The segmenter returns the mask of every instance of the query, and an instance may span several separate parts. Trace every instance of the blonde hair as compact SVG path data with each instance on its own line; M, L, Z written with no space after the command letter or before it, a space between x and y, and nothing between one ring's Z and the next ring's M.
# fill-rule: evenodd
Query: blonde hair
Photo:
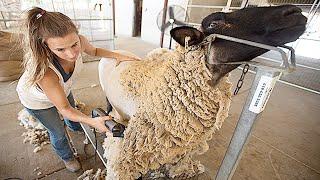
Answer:
M69 17L59 12L48 12L38 7L34 7L27 11L24 24L26 29L22 30L24 35L23 42L23 46L25 54L23 64L24 69L25 73L28 73L27 80L27 85L31 86L34 85L42 79L49 66L50 61L52 61L55 55L48 47L45 41L49 38L58 37L63 37L73 32L78 33L77 28Z

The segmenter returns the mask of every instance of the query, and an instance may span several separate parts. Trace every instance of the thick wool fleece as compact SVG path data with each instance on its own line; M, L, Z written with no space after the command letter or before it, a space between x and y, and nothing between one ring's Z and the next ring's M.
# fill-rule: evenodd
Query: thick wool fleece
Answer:
M185 174L191 177L204 171L204 167L198 162L192 160L193 154L202 154L208 150L208 146L207 141L211 139L214 132L220 128L228 113L231 100L231 84L227 77L223 77L218 84L213 85L211 79L212 75L206 67L203 50L197 50L184 53L184 49L178 47L176 51L171 51L164 49L157 49L149 53L144 61L134 62L121 74L121 82L128 92L128 96L136 99L139 103L139 107L134 117L130 119L123 140L111 141L112 137L108 137L105 144L105 148L110 152L111 146L119 147L115 156L109 154L108 156L113 173L113 178L120 179L134 179L151 170L159 169L163 164L167 168L167 172L170 177L175 177L182 174Z

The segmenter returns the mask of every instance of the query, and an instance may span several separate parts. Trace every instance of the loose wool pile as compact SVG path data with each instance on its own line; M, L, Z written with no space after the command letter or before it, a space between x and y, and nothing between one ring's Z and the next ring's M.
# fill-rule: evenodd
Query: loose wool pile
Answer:
M47 130L45 130L45 128L39 121L34 118L24 109L22 109L18 114L18 120L20 121L20 125L25 127L26 130L28 130L21 135L22 136L24 137L23 143L27 143L28 142L31 144L33 144L34 148L33 152L37 153L37 152L42 150L42 147L48 144L50 144L50 142Z
M121 83L127 91L129 97L136 99L139 103L139 107L134 117L130 119L123 139L115 138L108 136L104 143L105 155L108 160L108 165L107 169L108 173L107 179L135 179L151 170L158 170L162 165L166 167L167 175L172 178L183 174L191 177L197 174L204 172L204 168L199 162L192 159L193 155L198 154L202 154L207 151L209 147L207 141L211 139L214 132L220 128L228 113L231 100L231 84L227 77L223 77L218 84L213 85L211 79L212 75L206 66L205 61L204 50L200 50L190 51L186 53L183 48L179 47L175 50L171 51L164 49L156 49L148 54L144 61L136 62L132 62L128 67L121 75Z
M93 169L87 170L81 175L76 179L78 180L101 180L105 179L106 173L106 169L102 170L99 167L95 173Z
M20 125L24 127L27 131L22 133L24 134L20 135L24 137L23 143L25 143L29 142L29 143L34 145L34 150L32 151L36 153L40 151L41 151L43 146L50 144L50 141L48 132L42 124L36 119L28 113L26 109L22 109L18 114L18 120L20 123ZM76 109L81 110L79 111L84 112L86 109L86 105L83 103L77 100L75 100Z

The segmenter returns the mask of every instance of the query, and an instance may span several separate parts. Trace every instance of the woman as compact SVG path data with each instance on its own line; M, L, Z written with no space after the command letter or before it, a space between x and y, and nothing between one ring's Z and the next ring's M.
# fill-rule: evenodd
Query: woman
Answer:
M112 119L108 116L93 118L87 116L75 109L74 99L70 90L74 81L80 72L82 65L82 52L94 56L113 58L119 63L126 60L137 60L137 59L110 51L92 46L84 36L78 34L78 30L69 17L59 12L49 12L37 7L27 11L27 16L25 22L26 29L24 39L24 46L26 55L24 59L24 72L19 81L17 86L17 90L20 101L30 114L40 121L46 128L49 132L51 143L55 151L63 161L68 170L74 172L80 169L80 164L74 157L67 140L64 129L64 122L72 131L82 131L79 122L87 124L103 132L107 131L104 121ZM65 118L62 122L59 113Z

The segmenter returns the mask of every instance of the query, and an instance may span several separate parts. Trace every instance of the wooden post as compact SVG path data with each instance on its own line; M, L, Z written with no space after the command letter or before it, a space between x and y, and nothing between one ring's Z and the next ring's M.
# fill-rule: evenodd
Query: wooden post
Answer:
M162 24L160 28L164 26L166 18L167 10L168 0L164 0L163 14L162 19ZM161 49L163 46L164 35L164 31L165 30L161 31L160 44Z
M115 37L115 0L112 0L112 14L113 28L113 34Z
M140 36L141 35L142 13L142 6L143 0L134 0L134 10L133 25L132 24L133 28L132 35L134 37Z

